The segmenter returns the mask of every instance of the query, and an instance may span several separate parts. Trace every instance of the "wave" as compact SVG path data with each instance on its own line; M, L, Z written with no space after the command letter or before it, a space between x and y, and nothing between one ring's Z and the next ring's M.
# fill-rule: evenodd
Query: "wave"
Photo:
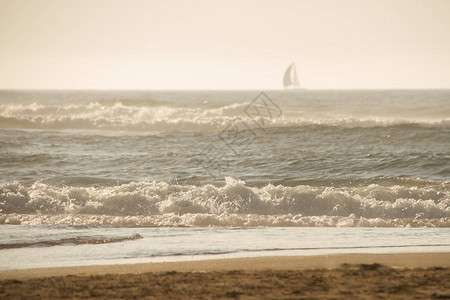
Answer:
M289 214L285 215L224 214L219 215L200 213L191 213L180 215L173 213L151 216L114 216L102 215L98 216L82 215L30 215L20 214L0 215L0 224L19 225L59 225L86 226L95 227L100 226L129 227L386 227L409 228L446 228L450 227L450 222L449 217L432 219L402 218L389 219L377 218L365 218L352 215L346 217L332 216L306 216Z
M92 102L82 105L64 105L29 103L31 104L0 105L0 128L7 129L80 130L151 131L172 131L176 130L191 131L221 131L238 118L249 128L259 128L263 123L265 127L292 127L310 125L321 125L359 127L389 126L403 124L446 125L450 125L450 118L431 119L366 117L322 115L318 117L310 117L311 113L300 109L295 109L281 117L275 118L260 116L249 117L243 112L251 104L247 102L230 104L218 107L199 107L139 106L125 105L120 102L109 104L98 102Z
M437 244L415 244L411 245L407 244L387 245L365 246L347 246L313 247L280 247L272 248L250 249L239 249L239 253L253 252L251 253L266 252L293 251L317 250L321 251L326 250L345 250L368 249L393 248L409 248L432 247L446 247L450 246L450 244L442 243ZM199 251L192 250L188 251L168 253L163 257L183 256L196 255L217 255L232 254L235 252L231 251L216 250L208 251ZM156 255L149 255L149 257L162 257L158 254Z
M11 249L15 248L36 247L46 247L62 245L67 244L81 245L90 244L105 244L116 243L126 241L134 240L144 238L139 234L133 234L135 235L124 237L110 237L108 238L104 237L84 236L77 236L72 238L68 238L55 240L44 240L33 242L11 243L0 244L0 249Z
M259 187L249 187L245 182L227 177L225 186L171 184L166 182L144 181L102 186L81 186L53 185L39 181L29 185L18 182L0 184L0 224L53 224L139 226L363 226L367 227L378 226L450 227L450 183L409 179L392 183L382 182L346 186L302 185L288 186L267 184Z

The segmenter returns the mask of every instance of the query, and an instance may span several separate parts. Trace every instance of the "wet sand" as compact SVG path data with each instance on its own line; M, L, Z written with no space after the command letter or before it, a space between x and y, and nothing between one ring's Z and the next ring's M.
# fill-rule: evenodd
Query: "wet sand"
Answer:
M422 254L348 254L344 255L269 257L209 260L198 261L99 266L52 268L6 271L0 272L0 299L19 298L97 298L202 299L234 298L239 299L282 299L325 298L341 299L356 298L369 299L373 298L398 299L450 299L450 253L426 253Z

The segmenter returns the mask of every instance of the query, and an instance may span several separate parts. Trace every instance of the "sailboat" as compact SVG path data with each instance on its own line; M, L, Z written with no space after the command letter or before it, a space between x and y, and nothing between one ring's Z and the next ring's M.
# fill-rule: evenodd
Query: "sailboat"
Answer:
M295 62L294 62L287 68L284 74L283 80L284 88L287 89L300 89L301 87L298 78L296 70Z

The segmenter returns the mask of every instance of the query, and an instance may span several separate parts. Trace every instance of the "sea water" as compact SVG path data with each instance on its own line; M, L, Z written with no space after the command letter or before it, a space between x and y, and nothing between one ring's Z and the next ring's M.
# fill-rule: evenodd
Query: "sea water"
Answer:
M29 268L33 267L264 255L292 255L355 252L426 252L450 250L450 90L420 91L300 91L0 91L0 269Z

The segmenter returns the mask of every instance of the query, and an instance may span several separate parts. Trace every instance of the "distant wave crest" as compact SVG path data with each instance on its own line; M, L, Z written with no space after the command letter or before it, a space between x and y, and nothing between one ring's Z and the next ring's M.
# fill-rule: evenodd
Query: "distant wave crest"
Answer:
M313 125L346 126L365 127L409 124L450 125L450 118L429 120L403 119L364 118L351 116L345 117L332 117L310 118L305 112L296 114L292 112L287 116L276 118L261 117L253 119L248 117L244 112L249 103L236 103L218 107L200 107L194 108L162 106L142 106L124 105L120 101L110 105L99 102L93 102L83 105L63 105L31 103L27 104L9 104L0 105L0 128L7 129L33 129L56 130L72 129L77 130L111 130L134 131L169 131L174 130L197 131L216 131L224 129L228 124L238 117L247 123L249 127L258 127L259 120L263 120L266 127L277 127Z

